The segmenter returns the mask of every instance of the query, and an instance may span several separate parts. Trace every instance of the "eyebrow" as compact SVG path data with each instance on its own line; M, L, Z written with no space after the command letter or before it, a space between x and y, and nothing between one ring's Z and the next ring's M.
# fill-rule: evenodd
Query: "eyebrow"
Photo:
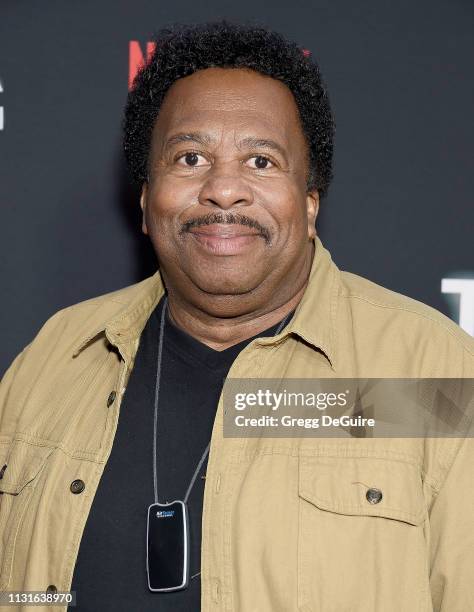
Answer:
M165 148L179 143L186 142L196 142L204 146L211 144L212 139L208 136L204 134L197 132L192 132L188 133L180 133L172 136L165 142Z
M276 151L282 155L286 159L287 156L284 147L275 141L270 139L251 137L247 137L238 142L237 146L239 149L248 147L249 148L264 148ZM198 132L191 132L187 133L180 133L172 136L165 142L165 147L169 147L184 142L195 142L204 146L209 146L212 142L212 138L205 134Z
M270 139L266 139L251 137L247 137L238 143L238 148L248 147L251 148L264 148L277 151L286 159L286 151L280 144L275 141Z

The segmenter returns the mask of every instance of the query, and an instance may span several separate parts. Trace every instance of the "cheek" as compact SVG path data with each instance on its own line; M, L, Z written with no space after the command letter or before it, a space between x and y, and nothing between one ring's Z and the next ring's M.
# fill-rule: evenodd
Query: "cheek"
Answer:
M156 180L150 191L147 206L147 220L155 227L167 227L180 225L180 218L184 211L195 202L197 202L196 190L188 185L185 189L177 183L176 180L168 180L164 178Z
M275 224L278 228L279 233L283 236L298 236L307 231L306 193L302 193L294 184L289 184L285 185L281 184L279 189L274 190L271 194L267 193L264 198L266 211L273 219Z

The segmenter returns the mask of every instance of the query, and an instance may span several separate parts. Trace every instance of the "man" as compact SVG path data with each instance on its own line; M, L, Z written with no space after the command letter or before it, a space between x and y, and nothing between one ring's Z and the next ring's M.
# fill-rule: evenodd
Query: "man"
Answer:
M228 610L248 612L343 611L467 612L474 602L474 495L471 472L474 453L471 439L224 438L221 389L225 378L286 378L425 377L468 378L474 375L474 342L458 326L433 309L348 272L339 271L314 230L321 197L326 194L331 178L333 123L329 103L317 65L298 46L265 29L232 25L225 22L161 31L154 55L135 80L125 115L125 151L132 174L142 185L143 231L150 236L160 265L155 275L135 285L67 308L54 315L13 363L2 381L0 467L1 590L76 591L79 610ZM183 529L188 511L189 561L181 578ZM160 520L178 521L172 534ZM159 548L165 540L173 543L162 557Z

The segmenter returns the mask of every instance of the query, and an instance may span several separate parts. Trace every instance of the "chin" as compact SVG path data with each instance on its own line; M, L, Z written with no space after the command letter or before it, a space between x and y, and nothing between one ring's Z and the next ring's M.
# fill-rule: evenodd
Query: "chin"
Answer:
M238 276L234 275L223 277L222 275L211 279L208 275L206 278L197 278L193 279L195 285L202 291L216 296L241 295L247 294L251 292L262 282L254 278L247 278L243 280L241 275Z

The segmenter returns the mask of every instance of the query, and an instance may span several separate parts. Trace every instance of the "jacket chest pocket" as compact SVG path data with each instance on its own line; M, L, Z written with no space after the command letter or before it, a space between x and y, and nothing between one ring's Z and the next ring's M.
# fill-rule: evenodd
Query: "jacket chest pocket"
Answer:
M0 485L0 591L6 589L10 581L10 576L16 541L21 528L31 495L36 485L38 477L44 467L46 461L53 449L46 447L39 447L30 445L23 442L15 441L9 445L0 447L0 468L1 472Z
M298 609L304 612L427 612L432 610L429 595L429 580L427 554L423 528L426 512L423 496L421 475L416 466L401 461L360 457L313 457L301 456L299 466Z

